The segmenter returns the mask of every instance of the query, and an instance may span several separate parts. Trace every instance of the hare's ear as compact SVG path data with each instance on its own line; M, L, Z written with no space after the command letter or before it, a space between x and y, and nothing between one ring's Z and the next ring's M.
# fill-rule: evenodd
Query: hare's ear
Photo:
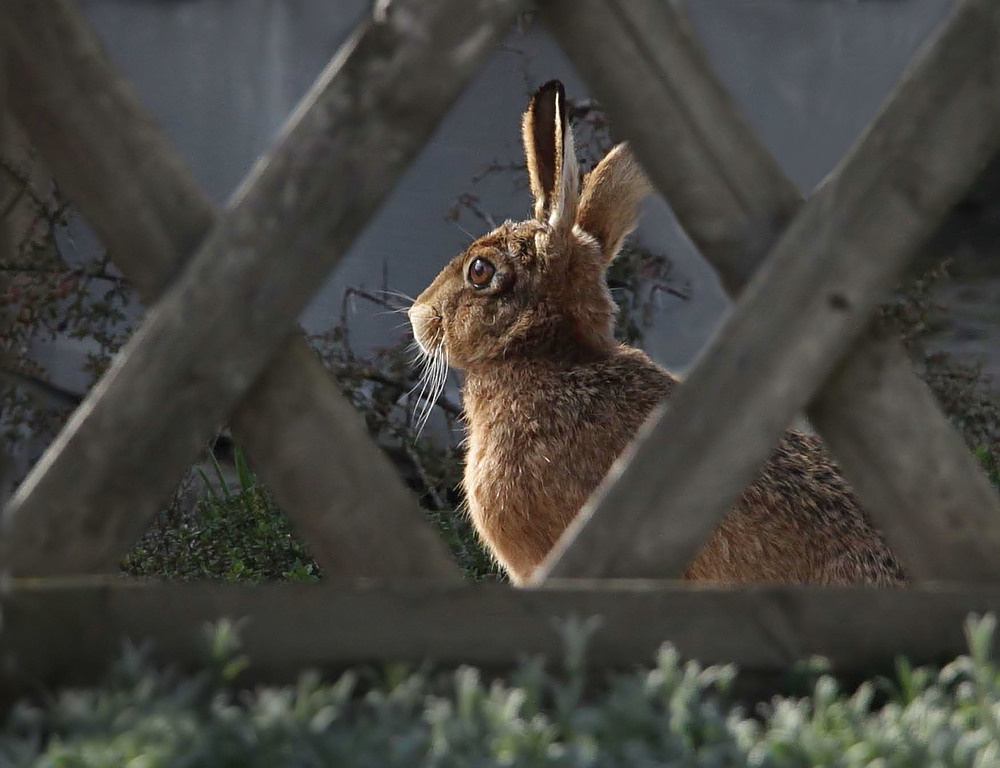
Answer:
M574 221L579 188L579 173L566 106L565 92L561 82L553 80L540 87L531 100L522 120L522 134L531 189L534 199L534 217L540 221L548 221L553 227L570 229Z
M625 237L635 228L638 220L640 202L650 190L648 181L626 144L622 143L614 147L595 167L584 180L576 221L582 230L596 238L608 263L617 255Z

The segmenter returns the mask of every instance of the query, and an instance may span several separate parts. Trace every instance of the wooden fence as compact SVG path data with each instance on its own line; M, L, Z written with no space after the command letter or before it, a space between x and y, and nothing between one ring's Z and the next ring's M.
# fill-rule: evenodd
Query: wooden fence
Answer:
M252 171L223 213L214 209L103 53L71 0L2 0L0 38L6 85L0 93L78 209L86 216L150 309L134 336L3 511L0 558L9 575L0 595L0 676L8 695L36 684L92 682L124 638L153 640L166 658L192 663L200 624L221 617L249 617L243 634L258 677L287 681L306 665L328 669L379 658L509 665L525 652L559 653L554 617L600 615L590 657L598 665L646 662L664 639L705 662L736 661L751 673L776 674L807 654L824 654L845 674L885 667L899 652L927 662L964 650L960 623L968 611L1000 610L1000 500L894 341L869 325L879 302L903 274L912 255L1000 147L1000 5L993 0L963 0L920 53L873 122L829 180L806 201L756 140L709 68L677 4L655 0L541 0L540 14L598 96L695 243L739 301L670 406L626 454L551 556L531 589L467 585L402 483L296 329L296 318L462 89L526 4L517 0L394 0L383 16L366 21L331 62L266 158ZM915 583L906 589L692 586L675 580L766 459L797 412L805 409ZM211 435L227 421L325 573L321 585L244 586L141 584L109 577Z

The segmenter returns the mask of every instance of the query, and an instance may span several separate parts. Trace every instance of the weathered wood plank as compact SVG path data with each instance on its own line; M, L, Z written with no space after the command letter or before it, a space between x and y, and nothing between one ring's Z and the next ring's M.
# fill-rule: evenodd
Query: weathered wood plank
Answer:
M16 573L69 573L109 569L143 529L213 429L221 423L292 330L295 317L433 129L442 114L515 15L520 3L510 0L416 2L394 2L384 21L365 23L327 70L292 119L280 145L257 167L235 197L230 210L156 306L114 364L16 494L4 515L4 565ZM378 540L401 532L368 525L362 533L380 537L359 549L349 563L379 573L389 558ZM288 386L295 384L300 372L271 379L272 404L287 408ZM419 564L431 547L426 535L424 552L403 559L399 571L446 573L451 568ZM195 204L191 219L207 226L205 207ZM309 483L323 482L292 470L288 474ZM342 463L343 475L358 468L358 461ZM328 415L340 407L327 396L325 406ZM326 490L344 491L344 482L327 484ZM30 2L13 4L30 16ZM295 365L301 367L308 354L302 350ZM346 441L339 454L356 449ZM145 134L146 144L163 145ZM320 375L314 366L312 387Z
M853 351L850 361L842 365L825 384L822 397L814 400L807 413L815 426L834 449L846 475L851 479L878 475L879 483L865 483L863 500L873 510L872 517L886 532L890 545L903 555L908 571L916 578L932 580L949 579L1000 583L1000 502L996 491L978 466L960 434L941 416L929 424L919 414L939 412L933 393L913 373L913 369L897 341L871 336ZM860 389L864 397L854 395Z
M867 132L827 184L808 201L786 231L663 418L643 431L639 441L620 461L557 547L540 576L677 575L752 478L796 412L805 406L862 331L874 307L899 276L914 248L924 239L997 149L1000 126L1000 6L981 0L961 3L932 46L923 52ZM970 509L957 529L947 524L957 551L979 560L972 575L996 580L998 570L990 564L1000 546L1000 533L988 510Z
M803 200L769 151L757 140L735 103L716 77L678 4L651 0L548 0L542 7L544 21L613 119L616 134L627 139L652 181L667 200L687 234L716 271L729 295L738 296Z
M43 154L50 160L63 190L93 225L125 276L135 285L143 301L151 305L218 219L214 207L154 125L127 83L109 61L73 2L56 0L40 15L30 3L9 3L3 8L5 32L13 39L12 58L18 72L15 106ZM454 576L458 573L438 535L426 526L412 497L385 456L371 442L359 418L302 339L292 337L253 386L231 418L233 432L327 575L380 576Z
M564 0L548 3L548 20L562 44L609 110L696 245L716 268L730 292L737 295L802 201L797 191L745 125L737 109L712 74L678 6L648 2L621 4L584 1L573 14ZM990 542L1000 541L1000 500L895 342L869 331L843 363L836 377L818 393L807 412L913 579L998 580L1000 563L980 555ZM605 39L609 45L593 46L597 38Z
M42 15L28 2L5 4L3 30L12 40L12 61L18 72L15 107L53 168L63 190L93 225L125 276L135 285L143 301L151 305L218 219L214 207L153 123L126 82L109 61L73 2L55 0ZM454 576L458 573L439 537L425 525L413 499L386 458L371 442L360 420L301 338L289 340L231 417L234 433L327 574L366 576Z
M0 598L4 621L0 634L0 685L9 697L38 684L61 686L96 682L125 639L153 642L160 658L189 668L199 663L198 645L205 623L223 618L245 619L242 637L254 680L292 682L305 667L332 672L353 664L388 661L433 662L444 665L470 663L493 668L510 667L526 654L561 658L563 648L556 619L600 617L601 625L589 644L588 659L595 667L625 667L650 662L661 643L671 641L684 656L706 663L737 662L747 674L783 676L795 662L816 654L828 657L838 673L849 675L891 671L894 658L904 654L918 664L945 660L966 650L961 626L969 612L1000 611L1000 587L933 585L904 589L828 589L793 587L700 588L670 582L558 582L536 590L512 590L501 585L467 586L425 582L329 582L318 585L231 586L202 584L175 585L86 579L14 581Z

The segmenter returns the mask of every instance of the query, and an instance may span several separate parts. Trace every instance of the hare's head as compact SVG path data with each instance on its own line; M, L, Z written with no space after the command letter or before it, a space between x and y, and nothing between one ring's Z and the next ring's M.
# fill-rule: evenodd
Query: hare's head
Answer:
M603 274L637 220L639 203L648 190L646 179L623 143L612 149L585 178L581 187L562 83L552 81L538 89L523 116L522 133L531 191L534 199L533 217L523 222L508 222L480 238L449 263L410 308L409 315L416 340L425 353L460 369L482 369L503 360L536 359L571 360L603 355L613 348L614 307Z

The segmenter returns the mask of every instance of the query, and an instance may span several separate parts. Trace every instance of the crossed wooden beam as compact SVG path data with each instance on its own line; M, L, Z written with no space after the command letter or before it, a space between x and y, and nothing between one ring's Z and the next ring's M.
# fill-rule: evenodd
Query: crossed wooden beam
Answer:
M808 653L823 652L850 668L909 651L919 659L961 650L960 615L1000 604L1000 500L895 343L868 326L878 303L902 275L909 258L1000 147L1000 7L992 0L961 1L833 176L806 202L751 133L714 77L676 5L652 0L544 0L543 17L597 94L696 244L740 300L682 388L619 463L548 561L534 591L465 587L447 551L295 327L296 317L524 4L515 0L395 0L384 17L364 23L316 82L273 149L244 182L223 214L218 215L103 53L71 0L53 0L40 12L34 0L5 0L0 9L9 106L150 310L134 336L12 499L2 518L1 564L16 577L52 577L113 572L212 433L227 420L327 577L321 588L124 585L99 579L16 580L0 598L5 618L0 647L22 681L83 675L73 658L108 658L122 635L156 638L174 656L192 659L191 625L221 615L251 615L247 648L262 668L299 669L382 657L511 662L521 650L552 650L558 645L548 617L592 610L629 627L596 640L599 660L635 662L667 637L707 661L736 660L773 671ZM805 408L916 585L906 590L698 589L660 581L591 581L581 577L675 578L752 479L796 413ZM390 580L382 586L335 580L360 576ZM39 644L57 615L64 628ZM848 640L860 631L868 642L862 650ZM889 605L898 618L881 630Z
M689 235L739 301L661 420L612 474L549 562L550 575L678 576L753 478L795 415L804 408L912 579L997 583L1000 571L1000 500L894 339L884 338L868 325L876 307L902 275L907 262L981 170L1000 144L1000 51L997 37L1000 7L988 2L959 2L948 21L923 48L868 129L831 176L804 204L799 193L745 126L730 99L712 75L687 25L672 4L649 1L558 0L545 6L555 35L609 110ZM603 34L606 45L586 45Z

